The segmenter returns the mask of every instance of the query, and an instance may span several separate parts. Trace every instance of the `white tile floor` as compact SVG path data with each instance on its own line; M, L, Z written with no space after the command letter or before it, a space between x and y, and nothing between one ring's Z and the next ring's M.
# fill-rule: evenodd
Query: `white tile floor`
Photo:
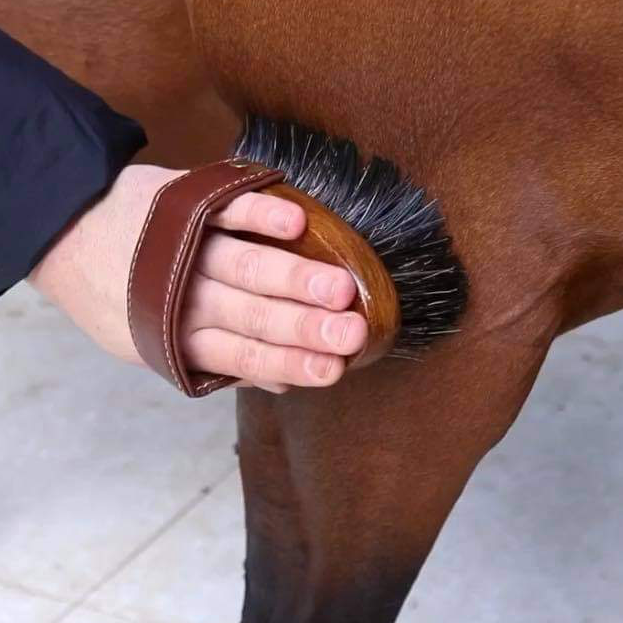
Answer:
M241 494L232 447L234 440L233 395L224 391L204 401L188 401L145 372L113 362L26 287L19 287L0 299L0 466L0 623L237 623L242 595L243 532ZM486 458L454 512L401 616L400 623L495 623L619 623L623 622L623 420L620 407L623 397L623 317L615 316L559 340L519 421L507 439Z

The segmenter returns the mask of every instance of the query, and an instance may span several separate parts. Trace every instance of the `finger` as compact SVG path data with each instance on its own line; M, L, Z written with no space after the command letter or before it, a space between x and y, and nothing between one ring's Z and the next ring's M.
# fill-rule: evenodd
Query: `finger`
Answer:
M343 358L335 355L316 353L293 347L278 346L237 335L221 329L202 329L194 333L185 345L185 353L191 369L202 370L232 376L251 382L255 385L276 384L283 384L307 387L324 387L332 385L338 381L344 373L345 365Z
M232 388L251 388L256 387L272 393L281 395L289 391L290 387L284 384L254 384L250 382L244 381L240 381L229 386Z
M293 253L265 245L261 245L241 240L213 231L206 239L198 258L196 268L204 276L253 293L291 299L335 310L342 310L348 308L356 295L357 289L353 277L343 268L303 258Z
M219 328L274 344L298 347L314 351L331 353L345 356L357 353L364 347L367 337L367 323L362 316L354 312L333 312L296 302L249 293L211 279L197 278L192 281L192 287L188 297L188 307L184 314L182 332L186 334L205 328Z
M235 389L242 388L251 388L255 387L253 383L247 381L243 381L241 380L229 386L230 387Z
M295 239L303 233L306 225L306 216L304 210L297 204L287 200L258 193L245 193L231 202L225 209L209 217L208 224L228 230L253 232L281 239Z
M277 395L282 395L286 393L290 390L290 386L283 384L256 384L255 387Z

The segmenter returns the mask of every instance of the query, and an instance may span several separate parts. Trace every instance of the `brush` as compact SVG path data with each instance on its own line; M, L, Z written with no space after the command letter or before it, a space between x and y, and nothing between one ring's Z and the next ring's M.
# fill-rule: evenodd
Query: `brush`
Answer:
M444 227L444 219L435 200L427 200L425 190L401 174L397 166L388 160L375 157L364 163L355 144L348 139L330 137L325 133L290 121L276 121L250 114L233 152L236 157L281 170L285 174L287 184L315 200L336 215L370 245L390 276L397 294L401 320L399 329L385 353L392 357L419 359L422 349L439 336L457 331L456 323L466 304L468 288L466 273L451 248L452 242Z

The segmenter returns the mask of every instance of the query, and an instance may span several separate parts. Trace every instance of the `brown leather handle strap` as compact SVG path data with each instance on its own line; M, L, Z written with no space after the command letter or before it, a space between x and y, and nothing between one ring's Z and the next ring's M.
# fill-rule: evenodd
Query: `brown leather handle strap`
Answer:
M257 190L282 181L284 177L283 173L238 160L226 160L194 170L172 181L160 189L153 202L136 247L130 271L127 295L128 318L133 339L139 353L145 362L163 377L191 397L203 396L233 383L238 379L222 375L190 372L185 365L179 339L180 316L186 287L204 232L205 222L208 215L223 209L235 198L244 193Z

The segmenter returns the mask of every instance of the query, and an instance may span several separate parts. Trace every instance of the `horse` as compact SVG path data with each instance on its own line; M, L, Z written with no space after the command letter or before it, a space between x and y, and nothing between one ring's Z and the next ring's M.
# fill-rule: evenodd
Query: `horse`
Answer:
M394 621L445 520L481 458L502 439L515 420L553 340L562 333L623 306L623 47L623 4L603 0L481 0L304 1L291 0L144 0L140 3L24 0L0 0L3 28L146 127L152 145L139 156L145 162L184 168L228 154L248 112L292 120L355 140L365 156L376 154L394 161L438 199L455 251L470 278L469 300L456 332L434 341L416 362L386 358L367 368L350 372L336 386L325 390L296 389L280 397L253 389L238 389L237 416L247 531L246 590L242 623L389 623Z

